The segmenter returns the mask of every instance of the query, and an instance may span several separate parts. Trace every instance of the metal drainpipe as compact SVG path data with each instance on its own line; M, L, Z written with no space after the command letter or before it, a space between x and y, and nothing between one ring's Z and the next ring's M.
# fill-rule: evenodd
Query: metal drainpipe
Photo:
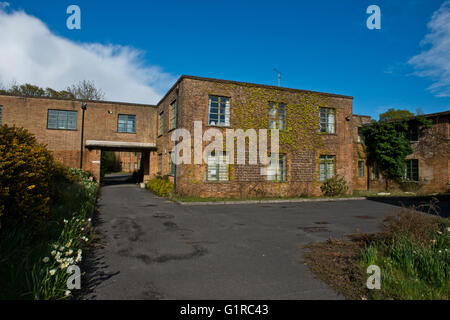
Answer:
M86 103L82 103L82 107L81 105L82 111L82 117L81 134L81 140L80 157L80 169L82 169L83 163L83 148L84 130L84 125L85 113L87 106L87 104Z
M176 107L177 105L176 114L176 128L178 128L179 122L179 106L180 108L179 99L179 91L180 85L178 84L176 88ZM174 168L174 192L176 195L177 179L177 166L175 163Z

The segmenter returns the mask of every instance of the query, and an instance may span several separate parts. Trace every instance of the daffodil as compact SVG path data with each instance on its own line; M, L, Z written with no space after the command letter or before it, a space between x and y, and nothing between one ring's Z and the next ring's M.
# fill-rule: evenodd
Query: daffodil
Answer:
M48 263L49 262L49 258L48 257L44 257L42 261L45 263Z
M53 269L49 271L49 273L52 277L56 272L56 269Z

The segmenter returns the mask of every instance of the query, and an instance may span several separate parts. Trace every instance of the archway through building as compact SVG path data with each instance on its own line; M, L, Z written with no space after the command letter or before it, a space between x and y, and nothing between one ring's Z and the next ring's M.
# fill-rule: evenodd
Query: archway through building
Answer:
M139 183L145 181L145 177L149 175L150 163L150 152L156 149L155 145L151 143L127 142L101 141L87 140L85 145L92 157L88 157L87 161L97 180L104 184L112 184Z

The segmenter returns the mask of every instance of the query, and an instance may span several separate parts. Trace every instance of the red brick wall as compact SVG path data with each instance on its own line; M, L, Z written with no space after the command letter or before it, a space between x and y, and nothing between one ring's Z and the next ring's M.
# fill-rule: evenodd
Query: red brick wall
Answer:
M305 150L299 155L285 151L280 146L280 152L287 152L287 182L266 182L265 177L260 175L260 167L253 165L231 165L230 181L224 182L206 182L206 165L177 165L177 193L184 195L193 195L205 197L245 197L257 195L274 196L297 196L305 193L320 194L319 183L314 182L318 167L318 158L320 154L336 155L337 163L337 173L346 179L351 191L353 187L353 131L351 122L345 119L352 115L352 98L333 95L326 95L328 106L336 110L336 134L323 135L324 147L313 153L309 153ZM179 113L179 127L189 130L193 140L194 126L194 121L202 121L204 130L208 129L208 95L228 96L231 100L231 116L233 124L233 100L245 98L245 92L240 85L224 87L217 82L186 78L180 82L179 101L178 105ZM165 159L173 146L166 125L166 133L157 139L158 151ZM164 122L168 124L168 108L175 98L175 90L173 89L158 106L158 112L164 111ZM268 88L264 88L260 90L268 90L296 102L298 92ZM164 160L162 174L168 174L168 160ZM265 106L269 101L261 101ZM204 141L203 148L208 144Z
M0 103L3 107L3 124L24 127L34 134L39 142L46 144L56 159L68 166L79 168L80 158L82 112L81 107L81 101L50 99L46 98L29 98L0 95ZM155 125L156 119L156 110L154 106L109 102L88 102L87 110L85 114L84 140L98 140L136 142L146 142L155 143L156 137ZM47 129L47 117L48 109L53 109L77 111L77 130L63 130ZM96 150L84 150L83 169L93 172L98 179L100 171L100 152ZM131 114L136 115L136 133L117 133L118 114Z

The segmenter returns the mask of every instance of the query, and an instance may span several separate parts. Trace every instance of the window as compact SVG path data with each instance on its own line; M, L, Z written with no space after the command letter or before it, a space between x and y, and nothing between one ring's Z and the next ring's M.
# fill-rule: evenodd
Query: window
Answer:
M0 125L2 125L2 112L3 106L0 106Z
M171 175L175 175L175 164L172 158L173 153L171 151L169 154L169 171L170 169L169 174Z
M410 124L408 128L407 137L410 142L417 142L419 139L419 133L418 126L414 124Z
M177 114L177 100L175 100L170 106L170 110L169 115L170 113L170 119L169 128L170 130L176 128Z
M321 133L325 133L334 134L335 132L335 110L330 108L320 108L320 131Z
M419 181L419 167L418 160L416 159L412 159L410 160L406 160L406 180L415 181Z
M55 110L48 109L47 129L75 130L77 129L77 111Z
M134 169L137 170L138 169L138 165L136 161L134 164Z
M278 161L278 167L274 166L272 166L272 161L269 157L269 163L267 167L267 181L286 181L286 155L279 155L278 159L275 161Z
M209 125L226 126L230 126L230 99L225 97L213 96L209 96L209 114L208 123Z
M125 133L135 133L136 131L136 116L134 115L120 115L119 113L118 120L118 132Z
M164 133L164 116L163 118L164 113L163 112L159 114L159 126L158 131L159 135L163 135Z
M162 172L162 154L159 154L158 157L158 174L161 174Z
M379 180L379 170L378 165L375 161L371 167L371 180Z
M363 142L363 138L362 127L358 127L358 134L357 141L358 143L362 143Z
M269 129L275 129L284 130L286 127L286 105L282 103L279 103L269 102Z
M325 181L335 176L335 167L336 157L331 155L322 155L324 156L320 156L319 165L319 181Z
M216 156L215 153L211 153L208 157L207 168L207 181L229 181L228 166L229 162L228 159L228 155L225 151L221 154Z
M364 177L365 165L364 161L358 161L358 176L360 177Z

